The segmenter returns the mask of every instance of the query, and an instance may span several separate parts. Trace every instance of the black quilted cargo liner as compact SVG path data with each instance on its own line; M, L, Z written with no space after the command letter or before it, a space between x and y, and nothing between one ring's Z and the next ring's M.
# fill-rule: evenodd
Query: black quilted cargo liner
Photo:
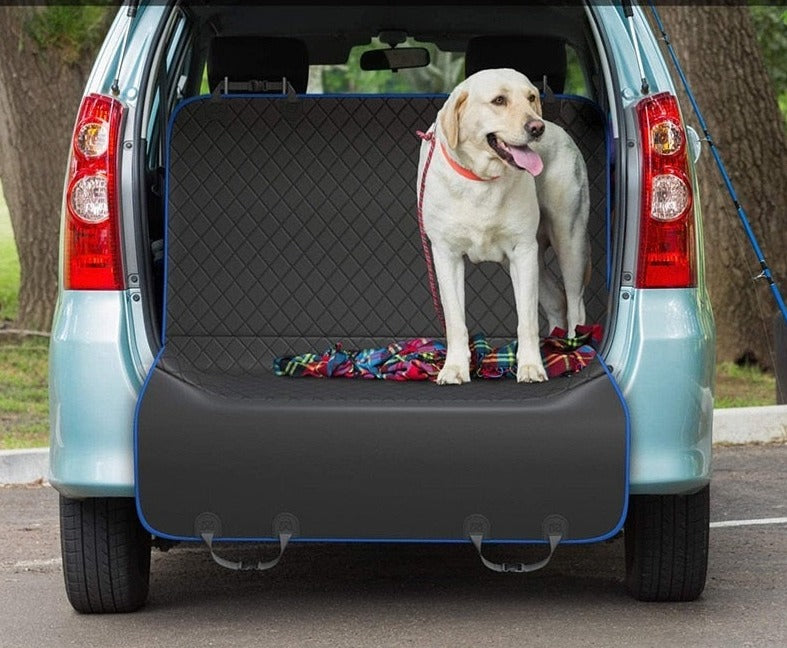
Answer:
M274 356L322 350L341 340L346 348L385 344L403 338L442 335L432 306L416 219L416 168L420 142L414 131L430 126L445 98L326 98L301 100L296 118L286 119L275 101L240 97L216 102L202 99L183 105L173 123L168 178L168 266L165 333L168 349L164 362L176 353L182 372L188 362L198 362L200 371L216 366L221 371L270 372ZM588 321L604 322L607 304L606 277L606 145L603 117L592 103L577 99L545 102L544 116L567 127L585 155L591 186L591 241L594 274L586 292ZM515 338L516 317L509 275L500 263L467 264L468 329L501 341Z
M140 397L136 428L137 495L144 522L158 535L184 539L195 538L194 519L207 511L221 520L223 538L269 539L272 519L284 511L298 516L303 539L462 540L464 517L479 512L492 522L492 539L541 542L544 517L557 513L570 521L569 541L600 540L619 528L627 495L627 420L619 393L598 359L580 374L535 385L480 380L452 389L428 383L277 378L271 371L274 356L324 349L341 340L347 349L376 346L411 337L441 335L428 290L415 212L417 159L420 142L414 132L429 127L445 97L301 97L294 103L283 98L238 96L219 99L200 98L182 103L171 121L167 169L167 266L164 347ZM544 116L567 127L585 155L591 184L592 281L586 294L589 320L603 321L606 309L606 122L594 104L581 99L557 99L544 105ZM485 332L495 343L515 338L516 322L509 276L499 264L468 265L468 329Z

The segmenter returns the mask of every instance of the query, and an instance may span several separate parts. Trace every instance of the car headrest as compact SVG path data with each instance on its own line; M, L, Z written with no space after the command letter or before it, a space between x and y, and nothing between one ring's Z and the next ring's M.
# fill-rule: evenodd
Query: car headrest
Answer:
M303 41L294 38L246 36L225 36L213 38L210 43L207 62L209 87L212 90L226 78L232 82L262 81L277 82L285 76L297 93L305 93L308 81L309 67L307 49Z
M565 43L561 40L552 37L511 35L497 36L477 36L468 42L465 58L465 77L484 69L503 68L512 68L526 75L533 84L542 89L544 74L551 90L555 93L563 92L566 76L567 63Z

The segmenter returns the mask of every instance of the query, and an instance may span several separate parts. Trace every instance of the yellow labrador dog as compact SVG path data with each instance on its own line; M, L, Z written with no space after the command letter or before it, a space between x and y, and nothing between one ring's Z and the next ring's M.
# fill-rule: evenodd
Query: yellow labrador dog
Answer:
M561 127L542 119L538 89L522 74L509 68L479 71L456 86L439 112L432 133L435 143L424 185L420 185L432 142L422 143L417 182L423 189L422 223L430 242L446 327L447 352L445 365L438 375L437 384L459 384L470 381L468 334L465 319L464 255L473 263L484 261L507 262L513 286L518 322L517 378L519 382L538 382L548 380L539 352L538 309L539 297L551 327L560 326L573 333L575 325L584 323L585 313L583 295L589 268L589 246L586 228L589 210L587 174L582 156L570 136ZM554 248L563 280L563 288L543 267L543 253L550 245Z

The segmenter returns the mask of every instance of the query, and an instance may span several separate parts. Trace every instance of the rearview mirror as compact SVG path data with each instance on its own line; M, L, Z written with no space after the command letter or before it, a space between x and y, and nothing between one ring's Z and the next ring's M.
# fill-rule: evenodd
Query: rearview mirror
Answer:
M362 53L360 60L360 66L362 70L370 71L373 70L389 70L396 71L400 69L424 67L430 64L430 56L427 48L415 48L395 48L368 50Z

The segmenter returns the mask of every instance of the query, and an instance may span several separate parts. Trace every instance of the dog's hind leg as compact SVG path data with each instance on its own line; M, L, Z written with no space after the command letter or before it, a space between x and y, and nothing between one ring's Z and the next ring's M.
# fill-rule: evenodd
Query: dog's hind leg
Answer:
M538 246L534 239L532 245L520 244L513 251L509 259L509 268L513 286L518 320L517 335L518 344L517 353L517 382L540 382L548 380L540 354L538 328L538 286L539 262Z
M567 330L569 338L574 336L576 326L585 324L586 317L584 299L584 289L590 274L588 271L590 247L587 235L583 231L580 236L575 236L564 239L560 245L556 246L556 252L565 290Z
M539 303L545 314L550 334L557 327L565 330L567 326L566 311L566 297L562 286L553 273L546 266L545 251L542 247L539 251Z
M564 152L574 158L572 162L568 163L563 155L562 164L555 166L563 172L550 175L547 171L540 177L538 186L541 211L540 240L546 234L555 252L562 277L565 297L565 325L561 327L566 329L569 336L575 335L576 326L585 323L584 289L590 275L589 269L590 247L587 229L589 214L589 190L585 165L578 150L572 143ZM542 290L551 290L546 283L542 281ZM545 291L545 298L549 299L550 293ZM549 318L549 310L545 304L545 310Z
M575 336L575 326L585 324L584 288L589 278L590 241L587 232L587 222L589 214L589 195L586 180L565 190L549 209L542 209L542 217L548 221L549 240L555 252L562 277L565 294L566 312L566 329L569 337Z
M464 260L462 256L454 254L440 246L432 246L434 264L446 328L446 359L443 367L437 377L437 384L461 384L470 381L469 368L470 355L468 333L466 325L465 312Z

